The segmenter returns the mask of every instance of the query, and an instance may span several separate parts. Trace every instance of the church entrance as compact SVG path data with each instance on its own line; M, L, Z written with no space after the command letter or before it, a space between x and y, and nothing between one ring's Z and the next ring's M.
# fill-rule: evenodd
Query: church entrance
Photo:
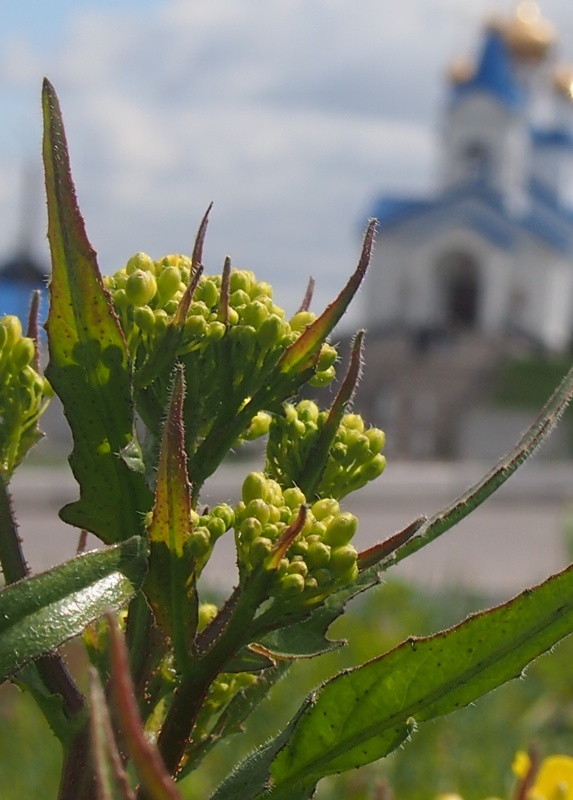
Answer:
M479 301L479 269L475 258L466 252L462 251L453 251L443 256L439 261L437 267L437 272L441 302L442 317L446 326L456 328L473 328L478 324Z

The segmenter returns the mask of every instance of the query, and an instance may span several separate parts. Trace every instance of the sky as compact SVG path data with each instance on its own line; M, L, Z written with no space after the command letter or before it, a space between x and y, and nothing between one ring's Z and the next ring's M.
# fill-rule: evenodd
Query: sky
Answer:
M473 53L485 15L514 8L509 0L160 0L0 0L0 259L15 249L21 233L24 174L32 187L24 196L37 198L26 213L36 253L47 260L45 204L42 196L40 94L43 75L50 78L60 96L80 206L103 273L115 272L137 250L156 257L173 252L191 252L197 224L210 201L214 202L204 256L207 273L219 272L228 253L236 267L253 269L261 280L272 282L278 302L294 313L311 274L316 278L315 309L334 298L357 262L361 235L374 200L379 194L425 194L438 180L441 112L447 99L443 73L453 58ZM573 63L573 9L570 0L540 0L541 13L558 27L563 57Z

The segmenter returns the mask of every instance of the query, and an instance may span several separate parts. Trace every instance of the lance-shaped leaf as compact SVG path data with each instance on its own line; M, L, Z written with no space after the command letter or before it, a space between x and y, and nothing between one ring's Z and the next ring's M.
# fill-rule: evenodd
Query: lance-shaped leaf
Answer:
M212 202L208 207L202 219L198 229L193 250L192 261L193 272L171 322L161 342L161 346L155 348L148 354L147 359L136 371L134 377L134 384L136 392L145 392L158 376L169 374L174 364L184 336L184 326L194 294L203 272L202 258L203 246L208 224L209 214L212 207ZM141 408L141 395L138 395L138 403Z
M117 745L104 692L95 669L91 668L89 676L90 719L91 751L97 782L99 800L135 800L135 795L130 786Z
M352 399L361 373L364 331L360 330L356 335L352 345L349 368L332 405L325 423L317 439L309 453L305 464L301 470L301 476L297 484L308 499L316 497L321 478L328 460L331 448L341 421Z
M493 609L473 615L452 629L424 638L410 638L393 650L357 668L339 674L310 695L297 717L288 743L278 751L257 792L241 794L244 800L310 798L320 777L355 768L385 756L408 738L416 724L451 712L466 705L507 681L520 676L525 666L573 631L573 566L540 585ZM249 766L237 768L236 781L244 768L243 782L249 786ZM227 799L222 793L216 800Z
M155 744L148 739L139 716L138 708L130 672L128 651L114 619L108 615L110 630L111 660L111 682L115 708L123 736L141 782L145 796L151 800L182 800L181 796L166 770Z
M142 584L147 567L147 546L143 537L133 537L125 542L102 551L91 552L77 557L47 572L11 585L0 592L0 678L4 678L14 673L28 662L43 654L54 650L67 640L81 633L86 626L110 609L118 609L128 604Z
M162 436L156 486L156 497L148 532L150 543L150 569L145 589L159 624L173 640L179 666L183 670L188 660L188 649L197 626L198 601L195 587L194 560L187 551L186 545L191 535L191 489L188 478L183 419L184 385L183 370L180 366L176 369L172 390L171 398Z
M339 295L325 310L322 314L309 325L301 335L284 353L277 365L280 372L288 373L301 371L313 366L318 353L318 349L342 317L361 284L369 264L374 244L376 220L371 220L368 225L364 240L361 254L357 268Z
M46 79L43 90L44 138L43 147L48 209L48 231L52 260L50 291L51 304L46 326L48 334L50 359L46 374L63 404L65 414L72 430L74 447L69 461L80 487L80 500L64 507L59 514L66 522L92 532L107 543L117 542L141 531L142 512L151 506L151 497L142 475L131 471L119 454L132 442L133 410L131 392L131 372L125 340L108 295L104 289L95 254L87 238L71 175L67 145L59 104L53 87Z

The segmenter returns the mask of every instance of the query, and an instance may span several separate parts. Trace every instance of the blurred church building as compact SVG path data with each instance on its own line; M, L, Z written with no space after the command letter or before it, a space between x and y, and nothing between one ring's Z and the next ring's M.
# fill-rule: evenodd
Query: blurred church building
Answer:
M468 454L468 413L475 408L473 438L480 443L478 416L501 360L518 352L564 353L570 347L573 333L573 69L559 61L555 31L534 2L520 2L509 16L490 18L484 26L476 59L454 63L448 71L442 135L441 177L439 190L431 197L381 196L368 211L380 221L375 256L366 280L367 367L356 403L372 420L393 428L396 453L406 456L454 456Z

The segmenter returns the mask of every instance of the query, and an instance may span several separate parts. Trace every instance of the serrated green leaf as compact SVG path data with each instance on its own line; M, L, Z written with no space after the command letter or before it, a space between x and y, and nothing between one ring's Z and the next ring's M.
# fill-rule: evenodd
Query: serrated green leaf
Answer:
M126 605L141 586L147 567L147 543L142 537L134 537L122 544L79 556L47 572L8 586L0 592L0 678L4 679L38 656L56 649L67 640L81 633L86 626L110 609L118 609Z
M43 90L44 137L43 147L48 209L48 232L52 261L50 289L50 308L46 327L48 334L50 360L46 373L61 401L73 435L74 447L69 461L80 487L80 499L64 507L60 513L65 522L90 531L107 543L121 541L141 531L142 513L150 508L152 497L141 474L131 471L121 456L132 440L134 423L130 366L124 337L110 299L104 289L95 254L87 238L71 175L66 139L58 99L50 83L45 80Z
M519 676L525 666L573 630L573 566L539 586L496 608L472 616L452 629L421 639L411 638L390 652L355 669L339 674L310 696L299 714L292 736L273 761L270 772L273 787L264 796L275 800L296 797L300 786L312 786L323 776L354 768L383 757L407 738L416 722L428 720L460 708L509 680Z
M270 766L277 753L287 743L298 718L296 717L276 738L260 748L241 762L220 785L209 800L248 800L254 800L261 792L265 786L269 775ZM291 799L296 800L296 795Z
M343 646L346 642L327 639L326 634L330 626L343 612L344 604L330 607L324 605L315 609L309 618L288 626L279 628L261 638L260 643L272 654L284 658L292 658L311 657L325 653Z

